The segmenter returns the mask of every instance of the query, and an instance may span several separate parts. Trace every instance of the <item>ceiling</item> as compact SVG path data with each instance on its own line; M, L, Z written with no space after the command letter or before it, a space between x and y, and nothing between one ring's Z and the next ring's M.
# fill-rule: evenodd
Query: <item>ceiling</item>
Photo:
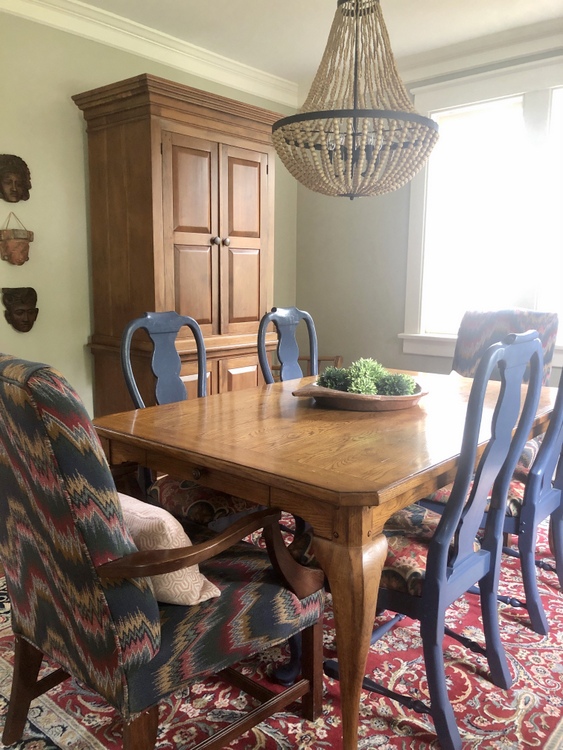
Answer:
M323 52L336 7L336 0L201 0L88 0L86 4L126 19L257 69L299 84L310 81L313 77ZM555 19L563 20L563 0L382 0L382 7L395 56L399 59L502 32L522 29L528 25L547 24Z

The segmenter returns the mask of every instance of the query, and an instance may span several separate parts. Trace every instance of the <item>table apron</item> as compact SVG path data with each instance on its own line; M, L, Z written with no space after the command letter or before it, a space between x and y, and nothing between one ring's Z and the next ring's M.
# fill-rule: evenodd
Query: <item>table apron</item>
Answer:
M233 475L228 472L206 467L195 461L180 459L137 446L124 444L117 441L102 438L102 443L110 465L115 466L128 462L132 462L151 469L183 479L196 481L201 485L245 499L260 505L270 506L270 488L267 484L248 478Z

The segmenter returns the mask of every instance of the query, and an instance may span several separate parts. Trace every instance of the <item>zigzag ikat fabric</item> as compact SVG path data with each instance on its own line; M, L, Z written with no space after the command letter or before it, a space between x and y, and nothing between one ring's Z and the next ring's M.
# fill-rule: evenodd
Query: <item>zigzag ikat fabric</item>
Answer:
M563 598L555 572L538 568L538 585L551 627L547 636L531 631L526 610L500 604L501 632L514 682L508 691L490 683L485 657L472 653L452 639L445 640L445 661L450 693L465 750L563 750ZM23 740L12 750L122 750L121 720L118 713L92 691L73 680L67 680L33 702ZM253 699L212 674L161 700L157 750L189 750L198 742L223 728L253 705ZM341 750L340 682L324 677L323 714L314 722L305 721L290 710L279 712L232 742L228 750ZM359 750L440 750L431 719L375 694L362 690L359 719L360 727ZM418 622L406 618L370 648L366 673L372 678L414 699L428 700L428 689ZM13 660L13 638L11 634L9 604L0 578L0 728L7 707ZM447 610L447 624L458 632L483 642L478 598L468 593ZM271 687L268 676L273 664L282 664L287 658L287 646L280 644L245 661L245 673ZM524 597L519 561L513 557L504 557L501 569L502 590L517 598ZM324 617L324 657L336 658L331 599L329 595ZM538 558L553 563L547 540L547 524L539 528ZM377 625L390 619L391 613L383 611L377 619Z
M542 343L544 362L543 383L548 384L558 328L558 314L521 309L508 309L496 311L468 311L464 314L459 330L452 366L453 370L466 377L473 377L483 354L489 346L501 340L510 333L521 333L531 330L536 330Z
M137 550L123 523L113 480L95 430L78 396L62 376L50 368L1 355L0 366L0 553L12 606L13 629L62 666L67 671L100 693L111 704L128 713L127 675L157 654L160 644L160 616L148 578L103 585L93 567Z
M324 604L323 590L301 600L278 583L266 553L254 546L243 542L200 568L221 590L220 598L190 607L157 604L148 578L101 583L94 567L137 550L125 527L113 480L97 435L78 396L60 374L50 368L0 354L0 554L11 604L13 628L77 679L104 697L126 719L186 684L194 675L217 671L272 644L283 641L321 618Z

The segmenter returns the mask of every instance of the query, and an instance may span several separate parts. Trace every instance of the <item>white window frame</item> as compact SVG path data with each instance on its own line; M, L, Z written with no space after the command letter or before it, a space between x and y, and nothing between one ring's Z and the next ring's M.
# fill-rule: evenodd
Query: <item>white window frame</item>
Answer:
M563 86L563 58L540 60L500 70L495 70L411 89L417 111L427 116L433 111L467 105L471 103L521 94L526 94L546 98L552 88ZM425 167L411 182L405 312L405 332L399 335L403 342L403 353L410 354L451 358L455 352L456 335L429 335L422 332L422 290L424 225L427 171ZM553 362L555 367L563 367L563 346L557 346Z

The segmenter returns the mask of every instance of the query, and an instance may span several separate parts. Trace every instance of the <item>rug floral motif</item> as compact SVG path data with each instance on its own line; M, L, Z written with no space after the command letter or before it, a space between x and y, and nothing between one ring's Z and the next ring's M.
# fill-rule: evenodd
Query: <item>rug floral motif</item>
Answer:
M486 660L448 637L444 641L448 688L463 741L463 750L491 749L506 750L563 750L563 599L555 572L538 569L540 591L551 627L548 636L537 635L528 626L526 610L500 605L501 629L513 679L512 688L505 692L488 681ZM70 679L33 702L23 740L12 746L15 750L121 750L121 723L115 711L96 695ZM212 677L195 683L181 693L176 693L161 705L157 750L187 750L246 710L252 700L236 689ZM298 713L282 712L228 745L233 750L339 750L341 733L339 682L324 677L324 714L315 722L300 721ZM432 722L427 714L417 714L383 697L363 691L360 708L359 750L439 750ZM426 678L417 623L406 618L370 649L367 672L373 679L415 699L428 700ZM3 585L0 589L0 719L3 724L10 691L13 650L9 603ZM448 609L448 626L482 643L483 639L477 596L467 595ZM276 648L245 663L246 672L265 680L273 664L286 660L285 647ZM517 559L505 557L503 561L501 589L513 597L524 598ZM326 658L336 658L330 595L325 616L324 649ZM541 529L538 554L551 561L545 528ZM391 615L384 612L378 620L387 620Z

